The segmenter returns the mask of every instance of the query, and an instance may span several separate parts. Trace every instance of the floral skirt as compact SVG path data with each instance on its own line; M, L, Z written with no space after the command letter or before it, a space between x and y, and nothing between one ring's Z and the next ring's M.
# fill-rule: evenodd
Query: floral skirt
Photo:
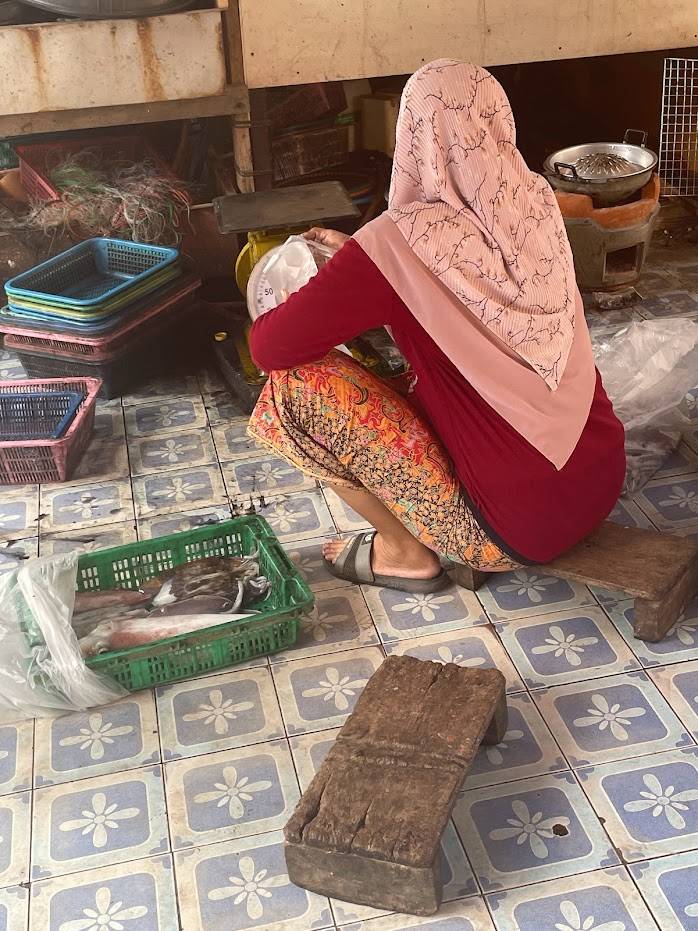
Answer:
M417 539L440 555L482 570L505 571L518 565L480 528L464 497L450 459L432 430L397 391L345 354L334 350L322 361L283 371L272 372L253 412L247 432L259 443L273 450L303 472L331 485L366 489L378 498Z

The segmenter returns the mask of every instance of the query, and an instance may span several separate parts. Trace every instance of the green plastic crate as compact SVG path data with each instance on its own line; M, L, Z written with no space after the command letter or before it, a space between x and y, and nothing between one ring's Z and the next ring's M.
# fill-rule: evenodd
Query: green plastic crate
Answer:
M209 556L244 556L259 550L260 570L272 583L271 593L261 604L260 613L246 620L224 623L205 630L169 638L156 643L98 655L86 659L86 664L95 671L112 676L127 690L137 690L210 673L250 659L292 647L296 642L301 616L313 608L313 595L265 520L256 516L245 516L221 523L149 540L86 554L79 558L77 589L81 592L119 588L136 589L145 581L168 569Z

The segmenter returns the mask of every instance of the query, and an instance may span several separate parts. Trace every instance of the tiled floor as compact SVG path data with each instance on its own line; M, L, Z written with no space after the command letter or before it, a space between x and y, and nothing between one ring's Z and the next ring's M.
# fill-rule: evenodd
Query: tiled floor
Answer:
M296 649L219 674L136 695L90 714L0 726L0 931L322 931L408 931L698 931L698 603L662 644L642 644L632 637L632 605L616 593L587 589L533 570L496 578L476 596L457 589L425 597L347 586L324 572L319 553L324 537L364 526L340 501L290 467L255 448L213 373L150 385L129 397L99 405L95 441L70 485L0 491L0 572L24 556L113 545L189 528L254 507L266 516L317 594L317 614L305 622ZM481 667L497 665L507 678L511 718L504 743L481 751L462 792L444 841L445 906L430 920L391 915L311 895L288 884L279 832L367 681L388 652ZM645 490L616 508L617 521L698 535L698 389L684 404L696 426L680 452ZM646 302L620 316L698 315L698 262L692 249L656 253ZM22 377L15 360L0 353L0 378Z

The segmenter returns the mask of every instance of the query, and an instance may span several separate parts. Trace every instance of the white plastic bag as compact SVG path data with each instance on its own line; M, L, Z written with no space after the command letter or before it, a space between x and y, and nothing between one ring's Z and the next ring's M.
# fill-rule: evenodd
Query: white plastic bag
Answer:
M274 293L274 307L286 301L287 296L298 291L311 280L326 261L334 255L334 250L318 242L306 240L303 236L292 235L281 246L273 250L269 257L263 257L263 274L266 286L271 287ZM262 311L255 314L261 316Z
M601 374L605 389L626 431L626 447L627 467L625 492L633 492L642 487L662 465L678 445L682 433L691 423L680 410L680 405L687 392L698 384L698 324L688 319L673 318L635 322L619 327L598 326L591 329L592 343L597 366Z
M0 715L5 718L34 717L81 710L115 701L128 693L114 680L96 673L85 666L71 622L74 604L77 573L78 553L29 560L19 568L0 577Z

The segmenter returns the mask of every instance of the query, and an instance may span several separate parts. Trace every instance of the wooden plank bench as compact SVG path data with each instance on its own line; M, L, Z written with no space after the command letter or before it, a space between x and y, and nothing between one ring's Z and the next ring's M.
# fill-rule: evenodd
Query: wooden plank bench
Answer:
M504 676L495 669L481 670L423 661L407 656L390 656L369 681L322 766L301 799L285 830L285 854L290 882L317 893L376 908L419 915L432 915L440 905L442 893L440 843L458 792L481 743L497 744L505 734L507 717Z
M625 593L635 600L634 635L641 640L656 642L663 638L698 593L698 542L639 528L629 528L607 521L590 536L567 553L545 566L536 566L534 571L542 571L554 576ZM470 590L477 590L489 576L485 573L458 564L451 572L455 582Z

